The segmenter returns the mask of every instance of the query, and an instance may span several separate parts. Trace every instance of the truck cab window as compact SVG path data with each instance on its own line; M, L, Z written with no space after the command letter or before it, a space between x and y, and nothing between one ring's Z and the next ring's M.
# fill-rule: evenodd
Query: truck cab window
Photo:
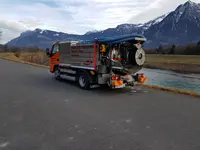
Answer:
M53 46L52 54L54 54L59 51L59 45L57 44Z

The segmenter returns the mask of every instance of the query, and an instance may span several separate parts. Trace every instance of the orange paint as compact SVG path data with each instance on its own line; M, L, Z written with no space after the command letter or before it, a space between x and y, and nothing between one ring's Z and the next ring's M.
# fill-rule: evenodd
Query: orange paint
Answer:
M60 57L59 52L58 52L56 53L51 57L50 58L50 72L53 72L54 70L54 66L59 64L59 55Z
M55 65L59 65L59 58L60 56L59 51L57 52L54 54L52 54L54 55L49 58L50 69L50 72L54 72L54 67ZM50 54L52 52L54 45L58 44L58 42L55 42L52 46L51 51L50 49Z

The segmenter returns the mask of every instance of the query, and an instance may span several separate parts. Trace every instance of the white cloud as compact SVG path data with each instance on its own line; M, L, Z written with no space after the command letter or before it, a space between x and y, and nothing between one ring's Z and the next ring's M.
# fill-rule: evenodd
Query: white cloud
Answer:
M4 43L18 36L22 32L28 29L33 29L38 28L55 30L70 33L82 34L89 30L93 30L95 29L100 30L116 26L123 23L135 23L144 22L168 12L176 8L180 4L185 2L187 0L28 0L30 1L22 0L0 0L0 27L3 31L3 38L1 42ZM199 0L193 0L198 2Z
M167 13L176 9L178 5L182 4L188 1L189 0L154 0L154 2L150 3L150 4L147 8L146 7L144 11L142 11L139 13L131 17L132 18L128 20L128 22L133 23L143 23L147 21L148 20L150 20ZM192 0L193 2L200 3L200 0Z

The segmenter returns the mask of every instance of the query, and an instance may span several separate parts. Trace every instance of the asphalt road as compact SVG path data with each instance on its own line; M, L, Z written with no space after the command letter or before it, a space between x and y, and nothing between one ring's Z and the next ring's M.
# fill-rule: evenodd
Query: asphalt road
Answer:
M73 84L66 82L54 81L46 69L3 60L0 60L0 150L113 150L200 150L200 99L187 96L148 89L137 89L134 93L127 89L121 90L110 90L96 89L89 91L83 91Z

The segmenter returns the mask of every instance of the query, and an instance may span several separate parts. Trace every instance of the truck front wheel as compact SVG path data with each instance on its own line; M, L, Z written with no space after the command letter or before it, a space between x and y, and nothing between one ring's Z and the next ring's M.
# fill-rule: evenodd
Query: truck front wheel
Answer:
M79 74L78 79L78 84L81 89L89 89L90 88L89 79L88 75L84 73L80 73L82 74Z
M56 67L54 73L54 77L56 80L60 80L60 71L58 67Z

